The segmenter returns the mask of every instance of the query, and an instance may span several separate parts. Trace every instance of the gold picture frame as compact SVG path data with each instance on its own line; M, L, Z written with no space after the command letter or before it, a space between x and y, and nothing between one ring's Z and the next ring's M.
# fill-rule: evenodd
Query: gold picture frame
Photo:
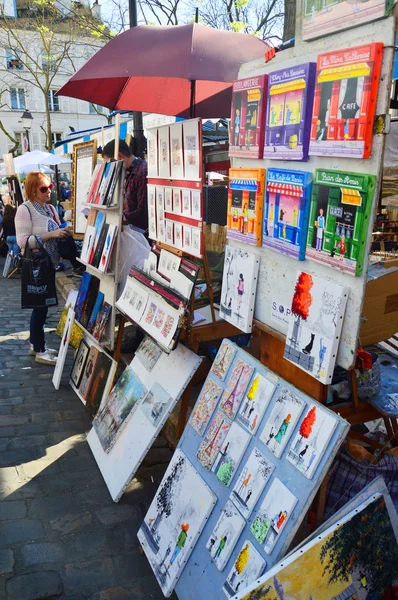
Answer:
M72 192L71 196L72 204L72 223L73 235L74 239L83 240L85 231L85 225L79 216L83 204L86 203L88 187L90 183L92 173L97 162L97 139L91 140L73 145L72 166ZM91 169L87 173L88 159L91 159ZM81 183L82 189L78 188ZM80 171L81 177L78 176Z

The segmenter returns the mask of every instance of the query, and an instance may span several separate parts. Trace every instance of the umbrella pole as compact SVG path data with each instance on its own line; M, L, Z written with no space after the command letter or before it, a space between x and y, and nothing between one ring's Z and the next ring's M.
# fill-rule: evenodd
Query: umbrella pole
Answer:
M57 201L58 203L61 202L60 193L59 176L58 165L55 165L55 179L56 183Z
M191 119L195 117L195 100L196 84L196 80L191 80L190 95L190 117ZM198 23L199 15L198 7L196 7L195 12L195 23Z

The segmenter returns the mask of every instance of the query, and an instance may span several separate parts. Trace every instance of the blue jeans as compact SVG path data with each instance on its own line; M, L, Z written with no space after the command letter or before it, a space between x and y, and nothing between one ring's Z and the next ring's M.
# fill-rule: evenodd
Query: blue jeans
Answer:
M13 256L17 256L19 253L19 247L17 243L16 236L7 236L6 241L9 251Z
M48 307L42 307L38 308L33 308L30 323L30 342L33 346L35 352L45 352L45 343L44 328L47 315L48 311Z

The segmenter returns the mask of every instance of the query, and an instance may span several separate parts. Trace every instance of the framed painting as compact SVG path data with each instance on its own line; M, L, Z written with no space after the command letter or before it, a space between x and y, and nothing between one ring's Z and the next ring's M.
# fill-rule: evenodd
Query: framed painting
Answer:
M170 136L171 158L171 178L174 179L180 180L184 178L184 171L183 148L183 135L182 122L170 125Z
M170 178L170 135L168 126L158 128L158 142L159 164L159 177L166 178ZM147 176L151 176L149 172Z
M97 139L79 143L73 145L72 166L72 192L71 196L72 206L72 227L73 237L82 241L86 228L86 218L82 212L84 205L87 201L93 172L97 162Z
M71 379L76 388L79 388L80 383L81 379L85 366L87 358L90 348L86 341L82 339L78 350L75 358L71 373Z
M184 145L184 165L185 179L196 181L201 178L201 170L202 166L201 159L201 132L202 122L198 119L192 119L183 122L182 127L183 127Z

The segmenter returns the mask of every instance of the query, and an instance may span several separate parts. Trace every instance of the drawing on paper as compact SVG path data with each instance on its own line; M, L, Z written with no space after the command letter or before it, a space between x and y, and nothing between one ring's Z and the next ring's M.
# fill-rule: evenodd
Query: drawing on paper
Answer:
M181 166L181 155L182 155L180 142L180 138L176 137L178 138L173 137L172 140L172 164L174 167L177 166Z
M234 419L244 395L249 382L254 370L254 368L238 358L234 366L226 388L221 399L220 408L229 418Z
M135 354L139 359L141 363L147 371L151 372L152 370L163 353L159 347L152 339L147 336L146 335L143 341L142 341Z
M203 387L190 418L189 422L198 434L202 436L211 418L222 393L222 387L212 380L213 379L208 378Z
M264 546L265 552L270 555L293 510L298 500L283 483L276 477L272 483L252 522L250 529L258 543Z
M219 452L231 425L231 421L227 418L223 412L219 411L218 410L211 422L204 438L198 450L197 455L198 460L206 469L210 470L218 453Z
M235 422L233 422L222 446L217 456L213 465L212 470L223 484L228 487L231 483L241 461L244 453L250 441L250 435Z
M246 333L251 333L257 283L257 279L259 264L258 256L227 245L225 251L225 256L220 307L220 316Z
M274 465L256 448L254 448L241 472L231 493L230 499L235 505L246 519L249 518L262 492L274 469Z
M218 351L213 363L211 371L212 373L222 380L224 380L228 372L233 360L236 353L236 348L229 343L227 339L224 339Z
M246 523L245 521L233 504L228 500L222 511L220 516L207 542L206 547L212 558L215 565L219 571L223 570L233 550Z
M306 404L304 400L298 396L290 388L283 388L280 393L270 414L259 438L277 458L280 458Z
M140 406L141 410L153 426L157 427L164 414L167 410L167 408L173 400L173 399L159 383L155 382L150 389L142 402Z
M303 599L319 598L336 600L341 599L366 599L387 597L386 592L392 591L392 583L398 578L398 544L383 496L380 496L368 504L364 504L350 514L342 524L334 524L321 535L308 543L293 555L287 565L283 562L272 570L271 577L264 575L259 582L252 582L248 591L239 596L240 600L259 600L296 598Z
M252 380L245 397L240 407L237 419L238 422L253 435L256 433L266 409L271 399L275 389L276 385L260 374L256 373Z
M109 452L116 441L117 437L138 403L145 397L147 390L131 367L127 367L120 377L106 400L102 402L99 410L93 422L94 427L101 444L105 452Z
M319 463L322 458L337 425L337 421L333 413L324 409L318 404L312 404L300 424L298 432L293 440L286 458L301 472L309 479L311 479Z
M255 548L250 541L246 540L243 545L231 570L222 588L227 598L229 598L237 594L240 589L244 589L250 583L261 575L266 565L266 562Z
M216 497L198 474L181 450L177 449L170 463L142 525L138 533L138 537L164 594L169 596L177 581L202 529L216 502Z
M348 294L348 289L332 281L303 272L300 272L296 281L289 318L289 323L284 353L284 358L295 364L300 368L325 384L331 383L335 365L338 346Z

